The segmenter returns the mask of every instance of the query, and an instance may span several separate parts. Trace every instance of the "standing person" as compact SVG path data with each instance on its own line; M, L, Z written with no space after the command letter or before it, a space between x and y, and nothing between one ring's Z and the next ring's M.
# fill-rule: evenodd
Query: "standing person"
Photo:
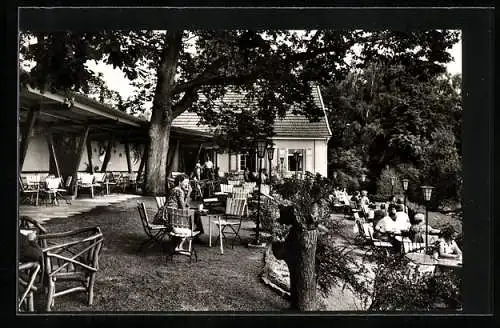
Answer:
M396 223L402 232L403 231L407 231L410 229L411 225L410 220L408 214L404 212L403 207L404 209L404 204L397 204L394 206L396 210Z
M201 180L201 165L199 161L200 160L198 160L195 166L194 175L194 176L198 181Z
M204 174L205 174L208 179L213 180L214 176L213 169L214 164L213 163L209 158L208 156L207 156L203 165Z
M252 182L251 177L250 171L249 171L248 167L245 167L244 170L243 174L244 178L244 181L247 182Z

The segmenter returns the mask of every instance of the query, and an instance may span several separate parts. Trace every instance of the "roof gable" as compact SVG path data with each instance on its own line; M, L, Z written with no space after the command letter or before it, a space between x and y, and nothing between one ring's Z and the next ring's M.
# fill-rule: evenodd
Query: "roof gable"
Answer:
M295 115L288 112L283 119L276 118L274 126L274 131L277 137L293 137L316 138L331 137L331 131L326 116L325 108L322 99L319 87L314 85L312 93L313 98L317 106L323 110L324 114L319 120L318 122L311 122L303 115ZM211 128L210 126L198 124L200 120L199 116L195 113L189 112L186 111L173 120L172 125L178 127L205 132L211 132ZM235 92L229 92L224 99L225 102L236 102L242 97Z

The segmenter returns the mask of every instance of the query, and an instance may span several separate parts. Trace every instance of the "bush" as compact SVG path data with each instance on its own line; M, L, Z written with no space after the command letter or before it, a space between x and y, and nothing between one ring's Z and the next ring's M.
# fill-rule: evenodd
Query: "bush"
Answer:
M452 272L445 272L439 275L431 275L419 274L415 271L409 270L408 265L409 261L403 257L393 255L379 258L378 266L375 272L375 278L374 291L372 297L372 302L369 309L372 311L389 311L393 310L402 311L419 311L440 310L444 308L457 310L462 308L463 302L461 290L462 284L462 279L460 275Z

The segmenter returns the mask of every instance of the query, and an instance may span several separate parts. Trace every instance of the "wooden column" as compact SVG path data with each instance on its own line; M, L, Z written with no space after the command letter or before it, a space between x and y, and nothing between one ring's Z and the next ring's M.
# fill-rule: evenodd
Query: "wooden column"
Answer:
M49 131L46 136L50 153L55 165L57 174L57 177L61 177L60 167L59 164L55 150L52 133Z
M89 126L87 124L84 129L84 132L82 133L80 141L78 145L76 156L76 160L74 164L72 183L72 187L74 197L78 196L77 195L77 186L78 170L81 160L83 156L83 151L86 144L86 142L89 130Z
M141 175L145 165L146 159L147 161L147 143L146 145L145 143L144 148L140 163L138 170L138 176L140 176Z
M88 159L88 163L90 167L90 173L93 174L94 172L94 168L92 158L93 153L92 150L91 139L87 137L86 144Z
M110 160L112 151L112 146L114 142L114 135L112 134L111 133L110 138L108 144L106 148L106 152L104 160L100 171L102 172L106 172L107 166Z
M27 125L23 133L20 146L19 161L19 170L22 171L22 169L26 155L29 143L29 137L32 131L33 131L34 125L39 114L40 108L41 107L38 106L30 108L27 119Z
M128 173L132 173L132 167L130 154L130 150L129 143L127 142L125 142L125 152L127 163Z
M167 155L167 168L166 176L168 177L170 174L172 169L173 163L173 159L175 158L175 154L180 147L180 140L177 140L174 148L172 149L171 150L169 146L169 151Z

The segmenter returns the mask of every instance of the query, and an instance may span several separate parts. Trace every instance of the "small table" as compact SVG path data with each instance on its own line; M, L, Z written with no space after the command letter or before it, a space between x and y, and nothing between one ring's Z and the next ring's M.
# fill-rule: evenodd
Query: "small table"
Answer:
M404 256L413 262L419 265L437 265L439 261L435 259L431 256L426 254L420 253L409 253Z

